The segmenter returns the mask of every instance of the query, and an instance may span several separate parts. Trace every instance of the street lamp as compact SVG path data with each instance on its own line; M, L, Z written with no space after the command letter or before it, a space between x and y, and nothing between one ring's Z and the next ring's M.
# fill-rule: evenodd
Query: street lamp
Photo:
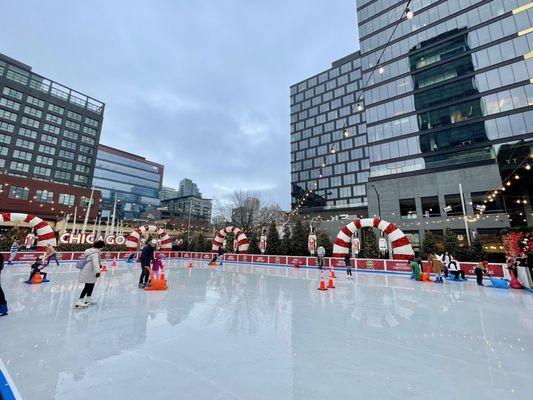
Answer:
M374 185L371 185L371 186L374 190L377 196L378 204L378 210L379 218L381 218L381 214L380 201L380 197L379 193Z

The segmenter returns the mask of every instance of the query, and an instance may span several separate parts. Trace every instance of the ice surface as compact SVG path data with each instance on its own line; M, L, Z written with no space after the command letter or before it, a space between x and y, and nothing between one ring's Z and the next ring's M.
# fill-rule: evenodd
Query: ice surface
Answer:
M530 399L533 374L533 296L527 292L476 287L474 282L447 282L443 285L414 282L403 276L354 272L354 280L350 282L342 271L337 271L336 289L325 292L317 291L318 273L314 270L230 264L214 269L197 262L191 271L183 261L171 261L167 263L168 292L145 292L136 287L140 266L122 263L104 274L97 285L93 296L99 303L86 310L73 310L73 305L81 290L75 266L49 267L51 283L31 286L21 283L29 275L29 266L7 267L2 274L4 288L11 311L10 316L0 319L0 355L25 400L64 399L346 399Z

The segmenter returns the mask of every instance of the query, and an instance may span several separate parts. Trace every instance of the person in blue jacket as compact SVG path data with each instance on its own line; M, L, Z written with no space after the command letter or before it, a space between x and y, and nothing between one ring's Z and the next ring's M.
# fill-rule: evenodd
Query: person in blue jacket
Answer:
M142 249L140 259L142 271L140 276L138 288L144 289L147 285L149 280L150 275L149 270L151 264L155 259L154 255L155 249L157 243L155 239L149 239L146 244Z
M7 303L5 297L5 295L1 286L1 273L4 267L4 257L2 253L0 253L0 317L8 315L8 310Z

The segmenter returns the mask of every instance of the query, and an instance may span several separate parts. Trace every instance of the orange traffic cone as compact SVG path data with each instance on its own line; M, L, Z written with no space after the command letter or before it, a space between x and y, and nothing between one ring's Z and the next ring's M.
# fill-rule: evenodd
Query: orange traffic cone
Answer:
M335 287L334 280L333 276L330 276L328 283L328 289L334 289Z
M116 257L115 257L112 262L111 267L117 267L117 264Z
M166 279L164 271L163 271L160 277L161 280L166 281Z
M321 280L319 285L318 290L324 291L328 290L327 289L324 278L324 274L321 274Z
M41 284L43 282L43 278L41 274L40 273L36 273L32 278L31 283L34 284Z
M330 275L332 278L336 278L336 277L333 267L330 267Z
M103 264L101 268L100 272L106 272L107 270L107 268L106 264Z

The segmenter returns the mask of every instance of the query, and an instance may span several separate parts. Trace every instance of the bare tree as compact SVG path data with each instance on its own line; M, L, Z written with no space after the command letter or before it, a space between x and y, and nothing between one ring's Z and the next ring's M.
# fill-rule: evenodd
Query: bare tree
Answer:
M249 231L259 227L268 225L271 221L280 219L283 214L279 205L268 200L263 199L260 192L252 192L239 190L233 193L230 199L224 202L216 198L214 199L215 205L215 210L223 219L228 224L232 224L246 231Z

